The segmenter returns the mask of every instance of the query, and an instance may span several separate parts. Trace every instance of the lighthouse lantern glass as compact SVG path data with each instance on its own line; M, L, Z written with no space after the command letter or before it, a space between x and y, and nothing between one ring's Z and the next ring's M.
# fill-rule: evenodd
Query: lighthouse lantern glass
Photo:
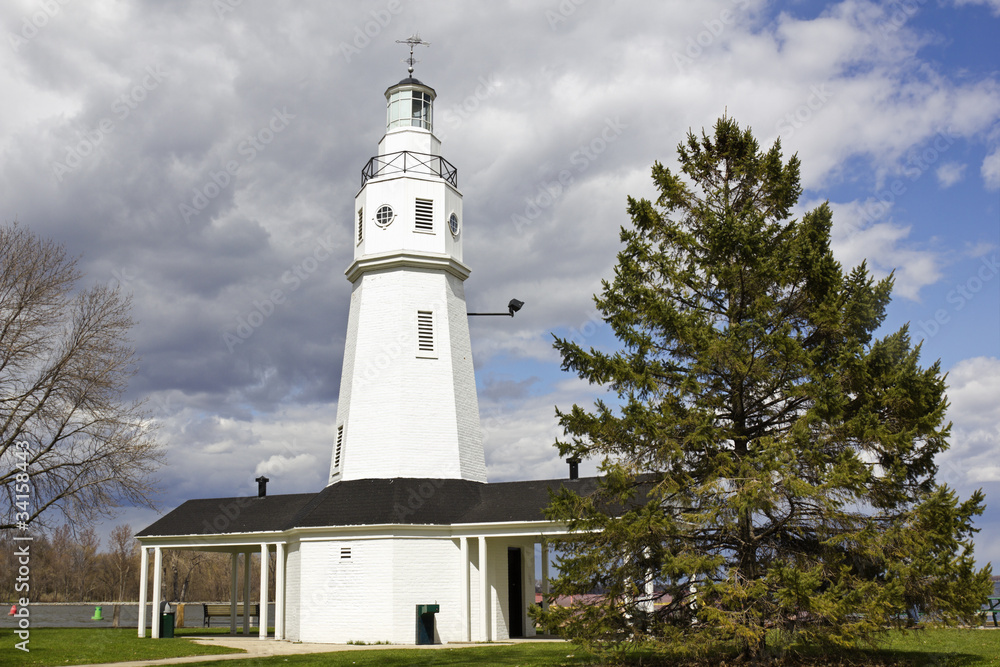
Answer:
M432 131L432 114L431 103L432 99L430 94L419 90L399 90L391 93L388 101L387 118L387 130L403 127L416 127Z

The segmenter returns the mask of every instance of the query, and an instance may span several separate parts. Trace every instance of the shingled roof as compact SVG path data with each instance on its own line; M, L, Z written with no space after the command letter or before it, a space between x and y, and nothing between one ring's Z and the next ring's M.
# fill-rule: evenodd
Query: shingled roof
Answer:
M355 480L335 483L314 494L304 494L189 500L137 534L141 537L182 535L207 535L286 530L299 527L349 526L389 524L436 525L530 521L545 521L544 510L550 502L550 492L565 486L584 496L596 490L598 477L571 480L567 479L509 482L489 484L464 480L409 478Z

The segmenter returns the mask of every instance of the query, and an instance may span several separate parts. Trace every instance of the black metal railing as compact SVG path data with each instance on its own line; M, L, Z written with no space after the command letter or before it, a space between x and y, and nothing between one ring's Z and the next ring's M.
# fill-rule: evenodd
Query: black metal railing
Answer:
M400 151L371 158L362 170L362 188L369 179L393 174L408 173L436 176L445 180L457 188L457 168L442 157L438 156L410 151Z

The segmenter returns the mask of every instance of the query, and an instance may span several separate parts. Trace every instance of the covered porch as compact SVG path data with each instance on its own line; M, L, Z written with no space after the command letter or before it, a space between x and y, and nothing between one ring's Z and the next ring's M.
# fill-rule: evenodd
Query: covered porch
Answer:
M146 636L147 602L151 602L151 638L160 638L160 609L162 600L162 557L165 549L177 549L230 553L229 617L231 635L235 635L241 623L243 636L249 635L253 604L259 604L259 638L263 640L269 638L269 562L273 556L275 565L274 626L274 639L285 639L285 609L286 539L273 536L234 536L219 537L219 543L207 543L204 536L192 536L188 539L154 540L140 538L140 582L137 631L140 638ZM251 600L251 573L254 554L259 555L259 592L257 602ZM153 566L152 591L149 596L149 572L150 560ZM242 583L239 576L241 557L243 565ZM242 589L242 601L238 600Z

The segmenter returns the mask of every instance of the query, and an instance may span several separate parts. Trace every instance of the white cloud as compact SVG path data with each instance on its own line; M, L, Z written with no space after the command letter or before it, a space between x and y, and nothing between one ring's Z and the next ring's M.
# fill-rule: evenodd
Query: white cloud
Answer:
M947 188L958 182L963 178L966 167L967 166L956 162L949 162L939 166L935 172L939 183L943 188Z
M948 396L950 403L948 417L953 423L950 450L940 457L941 475L944 480L966 487L981 485L985 483L1000 483L1000 462L997 457L1000 452L1000 403L997 399L1000 394L1000 359L993 357L978 357L962 361L948 371Z
M1000 16L1000 0L955 0L955 4L958 6L971 5L984 5L989 8L995 16Z
M911 227L894 222L890 216L892 205L884 201L871 200L864 202L837 203L830 202L834 220L831 243L835 257L847 270L866 260L869 269L878 279L894 271L894 294L913 300L918 300L922 288L935 283L942 278L942 260L937 252L920 248L910 239ZM803 208L810 209L822 202L813 202Z
M983 159L981 168L981 172L985 185L988 190L995 190L1000 189L1000 147L997 147Z
M314 404L287 407L272 413L257 413L250 419L235 419L205 413L195 407L185 407L159 419L161 439L172 445L167 466L161 472L168 495L187 497L221 497L256 494L255 477L265 473L270 479L269 494L294 493L321 489L325 484L332 450L331 427L336 414L336 404Z
M590 385L568 373L543 397L529 393L520 397L505 396L494 399L485 394L479 401L488 471L488 477L491 482L524 479L547 479L567 477L568 472L567 464L561 458L554 444L563 434L555 415L555 406L567 412L575 403L590 411L597 397L608 399L603 388ZM580 476L596 475L599 461L588 460L580 463Z
M941 221L924 221L909 195L954 178L959 154L998 145L990 131L1000 114L1000 90L995 73L958 71L941 42L927 49L946 30L926 4L895 22L898 5L852 0L821 5L707 0L696 3L563 3L573 10L552 26L539 3L457 3L444 12L436 3L410 3L348 63L339 47L372 20L369 8L342 3L243 3L221 17L204 3L66 3L38 36L16 52L0 48L0 87L18 102L0 108L0 210L67 245L89 280L125 282L136 303L136 345L143 360L131 392L150 397L171 454L163 471L171 504L187 498L255 492L253 477L267 471L272 494L320 489L326 480L350 288L342 274L352 256L351 217L361 166L374 153L383 129L385 86L405 76L396 38L419 29L434 46L423 51L416 75L438 90L436 114L445 156L459 168L465 220L464 260L473 270L465 295L475 310L501 310L512 296L527 302L514 320L471 323L478 373L487 378L511 368L542 378L559 364L548 332L579 332L586 343L608 339L607 327L589 324L601 278L611 279L628 195L656 198L648 172L655 159L673 169L675 148L689 129L709 128L724 111L753 130L764 148L780 135L786 157L798 152L809 198L835 197L834 251L848 267L866 257L878 276L896 268L897 294L915 298L952 266L943 260L984 238L961 225L967 217L955 189L938 191L942 204L959 212L942 247L930 247ZM563 476L566 467L555 454L553 405L590 404L593 391L588 387L537 389L530 399L482 398L491 479ZM52 177L52 163L109 115L116 124L95 153L60 183ZM231 159L241 159L239 173L188 225L177 211ZM238 153L240 142L267 122L276 104L297 116L251 163ZM277 288L286 299L231 353L221 339ZM155 64L168 74L125 119L113 114L111 105ZM331 234L334 249L299 290L291 291L281 277L312 253L316 239ZM565 169L574 179L522 229L511 221ZM0 19L14 31L37 2L0 5ZM981 166L986 186L1000 190L1000 153L994 149ZM626 125L610 142L603 135L608 118ZM962 354L991 354L974 340ZM484 80L497 82L492 93L475 96ZM975 13L944 8L956 20Z

